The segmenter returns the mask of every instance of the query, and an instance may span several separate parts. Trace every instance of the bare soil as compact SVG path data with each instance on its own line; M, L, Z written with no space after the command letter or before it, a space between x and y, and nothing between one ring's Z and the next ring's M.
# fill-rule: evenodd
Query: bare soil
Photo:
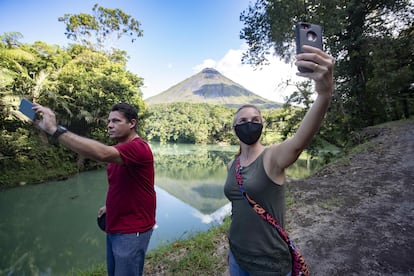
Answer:
M294 181L287 185L295 201L287 214L289 232L311 269L312 275L414 275L414 124L412 120L382 127L368 128L361 135L361 140L370 139L365 150L333 164L307 179Z

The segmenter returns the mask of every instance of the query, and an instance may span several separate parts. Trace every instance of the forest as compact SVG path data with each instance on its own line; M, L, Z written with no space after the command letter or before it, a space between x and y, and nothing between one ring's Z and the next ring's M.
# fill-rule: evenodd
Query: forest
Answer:
M123 101L129 102L137 108L140 120L139 134L147 140L165 143L193 143L197 144L236 143L231 126L234 109L216 105L179 103L147 106L140 89L144 84L142 78L126 70L127 52L111 47L107 41L110 35L117 38L129 36L132 42L140 38L143 34L138 20L118 9L108 9L95 4L92 14L67 14L58 19L67 26L62 31L72 43L67 48L38 41L32 44L22 43L23 34L11 31L0 35L0 188L12 187L26 183L37 183L52 179L65 178L80 171L100 168L102 164L87 160L67 150L38 130L16 111L22 97L50 107L56 112L59 123L78 134L109 143L106 133L107 114L113 104ZM243 62L259 68L266 65L266 58L271 54L276 55L287 61L293 58L295 51L293 25L299 21L316 23L324 26L324 47L335 59L335 93L321 130L308 150L312 155L316 155L322 144L328 143L344 151L359 139L358 130L384 122L408 118L414 114L414 70L413 66L414 46L414 4L410 1L401 0L361 1L314 1L256 0L239 17L244 25L239 35L249 46L243 57ZM284 139L294 133L302 117L312 103L312 86L309 81L295 83L296 91L286 99L284 108L263 111L265 122L263 143L267 144Z

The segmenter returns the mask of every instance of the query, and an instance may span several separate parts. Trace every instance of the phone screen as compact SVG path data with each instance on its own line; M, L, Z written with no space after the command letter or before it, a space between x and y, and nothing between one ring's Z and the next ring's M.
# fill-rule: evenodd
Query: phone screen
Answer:
M35 120L36 116L36 112L32 109L33 103L26 99L22 99L19 107L19 111L29 118L29 119L34 120Z

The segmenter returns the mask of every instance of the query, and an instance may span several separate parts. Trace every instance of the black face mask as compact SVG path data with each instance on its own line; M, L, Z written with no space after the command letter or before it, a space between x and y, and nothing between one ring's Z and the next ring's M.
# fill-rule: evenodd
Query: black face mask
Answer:
M236 134L240 140L244 143L248 145L251 145L257 142L260 137L262 133L263 125L262 123L248 122L247 123L239 124L235 126L235 130Z

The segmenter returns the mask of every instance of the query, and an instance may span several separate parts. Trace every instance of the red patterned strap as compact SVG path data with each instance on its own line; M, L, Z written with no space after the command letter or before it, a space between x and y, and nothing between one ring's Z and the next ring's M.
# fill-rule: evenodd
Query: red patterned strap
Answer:
M249 196L245 191L241 174L240 158L237 158L235 167L236 177L240 190L246 200L253 209L262 219L266 221L274 227L275 227L278 232L282 238L287 244L293 259L292 274L293 276L300 275L309 275L309 270L303 258L300 253L296 248L293 242L289 237L287 233L273 216L269 213Z

